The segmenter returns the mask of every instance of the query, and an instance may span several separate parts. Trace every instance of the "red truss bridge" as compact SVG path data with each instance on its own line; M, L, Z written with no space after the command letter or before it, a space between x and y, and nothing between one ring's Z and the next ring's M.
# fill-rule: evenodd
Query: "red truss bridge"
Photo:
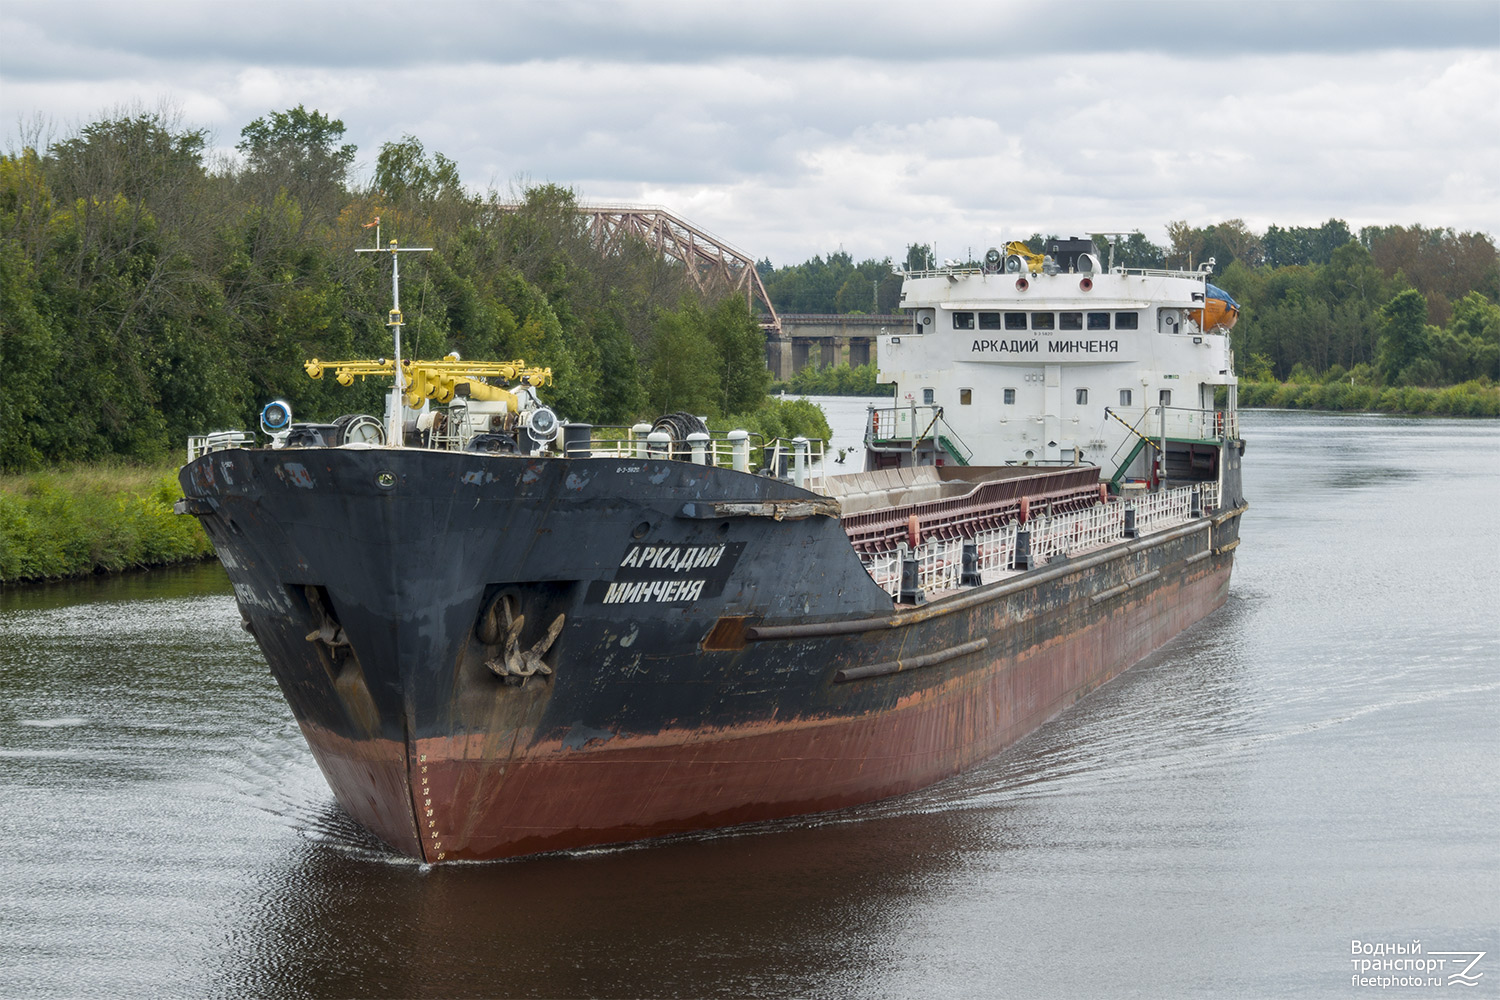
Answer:
M759 307L768 320L762 323L770 337L781 337L781 321L765 290L753 259L716 237L657 206L579 205L579 212L588 216L591 236L600 252L606 252L625 238L632 237L645 241L666 256L686 265L688 273L701 292L710 293L728 290L744 294L752 309Z
M688 274L700 292L706 294L733 292L745 295L751 309L761 312L761 324L769 339L782 340L781 320L765 289L753 259L709 233L685 221L659 206L596 204L578 206L577 212L588 219L589 234L597 250L605 254L629 237L642 240L667 257L685 265ZM502 210L513 211L521 207L518 202L499 205Z

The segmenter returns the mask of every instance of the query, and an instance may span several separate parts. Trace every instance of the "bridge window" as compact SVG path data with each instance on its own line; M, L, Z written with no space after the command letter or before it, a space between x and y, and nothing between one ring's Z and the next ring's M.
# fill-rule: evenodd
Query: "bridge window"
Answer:
M1115 314L1115 329L1120 330L1134 330L1138 329L1139 312L1119 312Z
M972 401L972 389L968 388L961 388L959 391L959 400L961 405L971 405Z
M1007 330L1016 330L1025 331L1027 328L1027 315L1023 312L1008 312L1004 314L1004 328Z
M979 329L984 330L998 330L1002 329L1000 315L998 312L980 312L978 315L978 321Z
M933 405L935 400L935 393L933 388L923 388L923 405Z
M1013 388L1005 388L1003 391L1003 402L1007 405L1014 405L1016 400L1016 390Z
M1031 329L1037 331L1053 331L1055 322L1055 315L1050 312L1037 312L1031 314Z
M1088 403L1088 388L1077 388L1075 391L1075 400L1076 404L1082 406Z
M1091 312L1087 314L1087 327L1089 331L1110 330L1110 314L1106 312Z
M1171 405L1172 393L1170 389L1164 389L1159 391L1159 397L1160 405L1164 407L1168 407Z
M1128 407L1132 405L1133 394L1131 389L1121 389L1119 392L1119 402L1121 406Z
M1083 328L1083 314L1080 312L1064 312L1059 314L1059 329L1065 331L1081 331Z
M953 314L953 327L956 329L973 329L975 324L973 312L965 311L955 311Z

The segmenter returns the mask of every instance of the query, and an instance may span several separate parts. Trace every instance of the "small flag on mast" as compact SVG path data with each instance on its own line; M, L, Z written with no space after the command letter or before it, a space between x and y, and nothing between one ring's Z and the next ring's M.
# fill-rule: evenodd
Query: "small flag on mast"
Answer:
M380 225L380 217L376 215L374 221L362 225L362 228L369 228Z

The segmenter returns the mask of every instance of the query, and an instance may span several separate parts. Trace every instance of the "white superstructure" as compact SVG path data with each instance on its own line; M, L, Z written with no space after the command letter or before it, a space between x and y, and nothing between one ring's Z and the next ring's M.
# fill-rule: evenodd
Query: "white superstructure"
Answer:
M1197 271L1101 269L1091 240L1053 240L1045 264L989 251L985 266L907 273L900 304L912 322L903 330L879 338L879 380L897 384L895 407L871 414L872 467L924 464L1080 463L1101 465L1106 476L1154 478L1164 437L1168 465L1206 460L1194 453L1234 437L1234 373L1226 328L1236 318L1232 300L1208 283L1209 267ZM1215 391L1227 386L1225 403L1215 409Z

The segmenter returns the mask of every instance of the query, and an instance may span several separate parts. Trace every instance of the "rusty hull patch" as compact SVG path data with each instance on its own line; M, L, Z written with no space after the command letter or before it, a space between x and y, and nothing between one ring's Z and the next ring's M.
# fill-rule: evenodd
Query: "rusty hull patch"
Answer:
M276 466L276 474L283 482L295 487L305 489L314 489L315 483L312 476L304 464L296 462L286 462Z
M747 644L746 625L752 618L746 616L729 616L719 618L700 644L703 651L735 651L745 649Z

